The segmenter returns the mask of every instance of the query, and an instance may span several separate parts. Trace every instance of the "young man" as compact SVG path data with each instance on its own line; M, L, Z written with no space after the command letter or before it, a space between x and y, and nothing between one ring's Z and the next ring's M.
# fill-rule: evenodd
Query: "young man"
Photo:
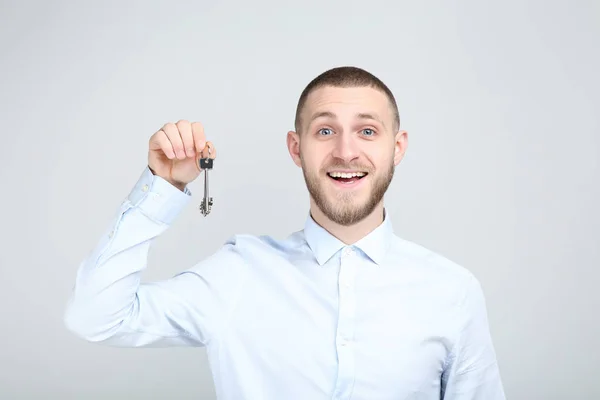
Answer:
M206 346L219 399L243 400L398 399L499 400L505 397L488 325L484 297L478 281L469 271L426 249L395 236L382 199L407 148L407 133L399 129L399 116L394 96L378 78L360 68L342 67L326 71L310 83L299 98L295 130L288 133L287 142L290 155L303 172L310 197L310 209L304 228L283 240L247 235L232 236L216 253L168 280L141 285L139 276L146 267L148 251L154 239L165 231L192 198L186 185L200 175L199 158L207 155L207 141L201 124L184 121L166 125L149 139L149 164L122 205L110 229L80 266L65 317L67 328L85 340L116 346Z

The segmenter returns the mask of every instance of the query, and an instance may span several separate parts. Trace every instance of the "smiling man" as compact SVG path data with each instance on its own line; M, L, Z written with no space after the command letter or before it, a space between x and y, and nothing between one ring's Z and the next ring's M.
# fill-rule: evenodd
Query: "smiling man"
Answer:
M360 69L350 68L338 68L326 72L312 81L301 94L296 113L296 131L288 132L288 148L295 163L302 168L310 196L312 216L345 243L352 243L380 224L383 216L383 197L391 182L395 167L401 161L407 146L407 132L399 130L399 117L396 102L390 90L376 77Z
M183 121L166 124L150 138L148 164L120 208L107 233L80 266L64 320L71 331L89 341L120 347L206 346L218 399L296 399L300 400L341 399L371 400L391 399L500 400L505 397L487 319L485 300L480 284L468 270L435 253L395 235L383 199L407 146L407 133L399 128L399 115L394 96L384 83L363 68L341 67L328 70L309 83L298 102L295 130L287 133L288 150L295 163L302 168L310 198L310 207L304 228L281 240L267 236L235 235L214 254L169 279L141 284L141 274L147 266L148 250L154 239L166 230L192 198L187 185L201 174L198 161L208 146L202 124Z

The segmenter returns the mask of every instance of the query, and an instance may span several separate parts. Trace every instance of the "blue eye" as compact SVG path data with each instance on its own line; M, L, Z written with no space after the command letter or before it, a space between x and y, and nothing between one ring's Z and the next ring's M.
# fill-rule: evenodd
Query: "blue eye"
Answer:
M330 134L332 133L331 129L325 128L323 128L319 130L319 132L321 135L325 135Z
M365 135L370 136L374 135L375 133L372 129L366 128L368 129L364 129L363 132Z

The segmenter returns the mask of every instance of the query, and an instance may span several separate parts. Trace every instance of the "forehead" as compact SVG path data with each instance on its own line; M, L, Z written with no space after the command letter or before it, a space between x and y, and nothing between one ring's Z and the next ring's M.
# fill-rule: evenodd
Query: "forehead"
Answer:
M381 91L371 87L350 87L346 88L327 86L316 89L307 97L303 112L303 118L309 118L316 113L328 111L342 117L346 115L355 115L359 113L373 113L378 115L385 120L390 120L393 115L392 107L386 95Z

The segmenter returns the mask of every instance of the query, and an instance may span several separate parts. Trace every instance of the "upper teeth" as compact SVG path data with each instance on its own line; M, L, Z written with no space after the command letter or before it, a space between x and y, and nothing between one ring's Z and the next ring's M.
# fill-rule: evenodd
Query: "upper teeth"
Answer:
M333 172L329 173L330 176L336 178L344 178L361 177L365 175L365 173L363 172L353 172L349 173L339 172Z

